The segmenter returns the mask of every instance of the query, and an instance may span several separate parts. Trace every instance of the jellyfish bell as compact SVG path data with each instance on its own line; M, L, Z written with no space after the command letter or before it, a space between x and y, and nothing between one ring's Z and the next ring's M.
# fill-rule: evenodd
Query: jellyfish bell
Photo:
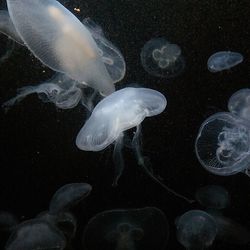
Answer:
M207 248L212 245L214 241L218 231L216 222L212 216L205 212L201 210L190 210L179 217L176 221L176 227L177 231L176 232L178 241L187 249L202 249Z
M228 107L229 111L235 115L240 117L244 119L250 120L250 89L245 88L247 89L242 89L234 93L230 98L228 102Z
M16 30L25 44L38 59L53 70L67 74L71 78L83 84L86 84L97 90L103 95L108 95L115 90L112 80L99 54L99 50L97 45L88 29L69 11L57 1L51 0L26 0L22 1L14 0L8 0L7 3L10 16Z
M141 54L141 60L143 68L151 75L158 77L168 78L172 78L177 76L183 72L185 67L185 62L181 52L181 48L177 44L173 44L169 42L164 38L153 38L146 43L142 49Z
M230 202L230 195L228 191L222 186L216 185L208 185L200 188L196 191L196 195L195 196L197 201L202 205L207 208L212 209L222 209L227 208Z
M205 169L212 173L223 176L235 174L239 172L244 172L248 175L250 159L250 127L248 121L232 114L228 112L221 112L211 116L203 122L199 130L195 145L196 154L199 161Z
M84 247L89 250L109 250L113 249L122 250L158 249L165 249L169 234L169 227L167 219L163 212L157 208L153 207L144 207L146 208L134 209L122 209L108 210L100 213L91 218L88 223L83 234L82 240Z

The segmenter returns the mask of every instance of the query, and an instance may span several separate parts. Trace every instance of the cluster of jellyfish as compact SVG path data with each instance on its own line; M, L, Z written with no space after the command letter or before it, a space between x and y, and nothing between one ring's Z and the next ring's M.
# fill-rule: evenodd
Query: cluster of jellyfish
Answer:
M86 17L81 23L72 13L56 0L7 0L8 10L0 10L0 32L9 37L9 41L12 46L0 59L0 64L9 57L16 43L29 49L35 57L48 67L57 73L45 82L20 88L16 96L1 105L6 111L29 95L36 93L42 101L52 103L59 109L70 109L82 104L89 113L89 117L83 125L76 138L76 146L82 151L101 151L114 143L113 158L116 167L113 185L117 185L125 165L122 155L123 140L127 130L136 129L130 142L135 153L138 164L151 178L172 194L190 203L194 202L166 186L156 177L145 161L141 147L141 125L145 118L161 114L167 106L166 96L154 89L137 87L126 87L116 90L115 84L124 78L126 65L122 54L116 46L105 38L102 28ZM210 172L221 175L229 175L245 171L249 176L250 118L250 89L244 89L235 93L229 100L228 107L230 112L218 113L208 118L201 126L196 142L196 154L201 164ZM72 249L71 242L75 236L77 228L77 221L70 209L90 194L92 187L86 183L71 183L60 188L53 196L50 202L48 211L40 213L36 218L21 222L12 214L4 211L0 212L0 232L7 232L8 238L5 246L6 250ZM101 212L90 219L83 232L81 244L88 250L103 249L132 250L137 249L165 249L169 234L169 225L166 216L160 209L153 207L132 209L116 209ZM190 210L176 219L176 238L187 249L204 249L211 246L215 240L226 240L235 244L249 244L250 234L248 229L226 216L220 211L229 205L230 198L227 190L218 186L206 186L196 192L196 201L205 208L201 210ZM168 79L178 76L184 72L185 62L180 46L161 37L152 39L145 44L140 53L142 66L150 75ZM221 51L212 55L207 62L208 70L213 73L229 69L244 61L242 56L239 52Z

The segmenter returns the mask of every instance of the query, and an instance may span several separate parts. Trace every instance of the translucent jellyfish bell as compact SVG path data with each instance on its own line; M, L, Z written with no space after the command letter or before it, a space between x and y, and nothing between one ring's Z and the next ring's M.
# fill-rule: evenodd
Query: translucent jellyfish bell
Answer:
M153 38L144 45L141 52L141 59L142 65L146 71L150 74L154 76L168 78L176 77L178 75L182 73L185 67L185 63L182 55L181 54L181 48L176 44L172 44L168 42L165 38Z
M248 175L250 160L250 129L249 122L234 115L228 112L218 113L209 117L208 119L204 121L199 130L195 145L196 154L202 166L210 172L219 175L231 175L240 172L244 172Z
M229 111L238 116L245 119L250 120L250 89L241 89L233 94L230 98L228 102L228 107Z
M154 207L145 207L147 208L122 210L109 210L98 214L89 221L82 238L84 247L89 250L110 250L114 249L119 250L133 250L156 249L158 250L165 249L169 234L169 229L168 222L162 211Z
M46 65L52 69L66 74L71 78L83 84L86 84L97 90L104 95L108 95L115 90L112 80L100 56L98 47L91 34L87 28L69 11L57 1L53 0L24 0L20 1L14 0L7 0L8 9L12 21L18 33L32 53Z
M237 65L243 61L243 57L240 53L236 52L226 51L222 51L214 53L210 56L207 62L208 70L213 73L229 69Z
M217 234L217 225L214 218L207 213L203 211L199 210L190 210L182 215L181 217L176 220L176 224L177 232L176 231L178 241L188 250L194 249L199 250L205 249L212 245L214 241Z
M230 197L229 193L224 187L216 185L208 185L198 189L196 192L196 200L202 205L207 208L216 209L223 209L227 207L229 205L230 201Z

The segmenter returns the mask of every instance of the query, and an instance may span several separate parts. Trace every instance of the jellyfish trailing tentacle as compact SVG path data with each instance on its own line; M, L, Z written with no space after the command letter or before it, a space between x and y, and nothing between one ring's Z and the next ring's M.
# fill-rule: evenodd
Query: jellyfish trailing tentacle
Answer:
M136 132L135 132L132 140L132 144L137 160L138 165L142 167L142 168L149 177L157 183L159 184L168 192L179 198L184 200L189 203L193 203L195 201L193 200L188 198L178 193L172 189L168 187L164 184L153 174L152 167L151 167L149 162L144 160L146 159L145 158L142 153L141 146L142 142L141 133L141 125L137 125L139 126L136 126Z
M123 141L124 133L121 133L115 143L114 149L113 152L113 160L115 164L115 168L114 179L112 186L116 187L118 185L118 181L120 177L121 176L124 169L124 162L122 154L123 145Z

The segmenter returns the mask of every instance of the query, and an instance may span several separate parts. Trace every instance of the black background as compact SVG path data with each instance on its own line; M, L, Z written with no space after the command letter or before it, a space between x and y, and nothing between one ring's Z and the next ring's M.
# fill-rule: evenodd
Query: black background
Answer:
M135 82L142 86L155 89L163 93L168 101L167 108L161 115L146 119L142 126L144 154L149 157L156 175L161 177L164 183L175 190L189 197L193 197L197 188L210 184L218 184L227 188L232 197L231 205L223 213L229 217L250 228L250 179L243 174L225 177L213 175L203 169L196 158L194 150L194 142L200 125L209 116L220 111L226 111L228 98L236 91L250 86L249 36L250 28L250 0L135 0L72 0L62 2L81 19L88 16L103 28L105 34L123 53L127 66L125 78L118 84L119 88ZM72 182L86 182L94 186L91 195L73 210L78 220L78 234L74 243L75 249L81 249L80 244L81 233L88 220L97 213L108 209L125 208L137 208L154 205L164 211L170 223L170 238L166 249L184 249L176 240L174 221L176 217L193 208L201 208L198 204L190 205L171 195L154 182L138 167L132 151L128 147L124 149L125 170L116 189L111 186L113 178L112 146L101 152L81 152L75 145L75 139L86 118L86 111L80 106L70 110L59 110L52 104L43 103L33 94L13 108L6 114L0 110L0 210L10 211L23 220L31 218L40 212L47 209L50 199L55 191L64 184ZM52 76L53 72L42 64L24 47L17 45L9 58L0 65L0 99L1 103L14 96L18 87L43 82ZM153 37L165 37L168 41L179 44L186 61L185 72L176 78L169 80L154 77L145 72L140 61L140 51L144 44ZM239 51L244 57L243 63L227 71L212 73L207 70L207 59L211 54L221 50ZM247 249L246 247L230 245L225 243L216 242L210 249ZM6 44L6 36L0 35L0 51L3 52ZM81 8L80 14L74 11L74 7ZM4 0L0 5L5 6Z

